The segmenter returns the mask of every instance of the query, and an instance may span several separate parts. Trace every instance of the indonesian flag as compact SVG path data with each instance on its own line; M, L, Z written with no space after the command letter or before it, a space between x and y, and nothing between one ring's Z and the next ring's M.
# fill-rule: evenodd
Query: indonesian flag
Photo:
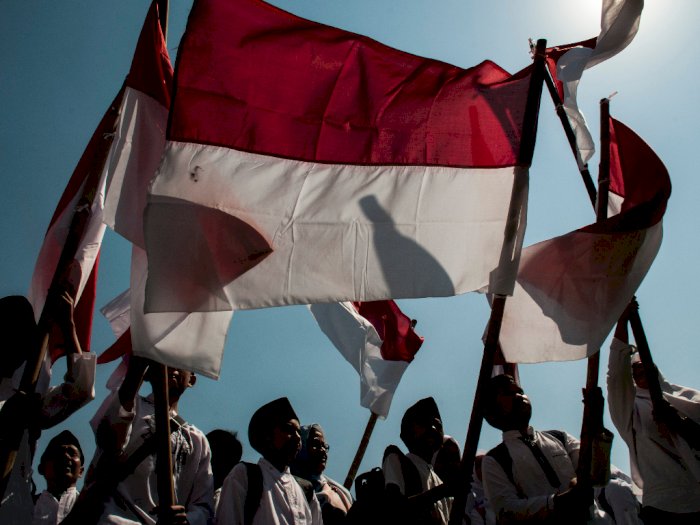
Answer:
M105 228L102 219L105 189L105 178L102 172L106 157L110 147L118 114L116 109L124 93L120 92L96 128L73 173L52 217L36 262L30 287L29 296L37 322L41 316L52 282L67 289L75 301L74 318L78 338L83 351L89 352L100 248ZM52 332L49 354L52 362L64 354L62 345L57 343Z
M644 0L603 0L601 19L601 31L598 37L578 44L573 44L550 50L556 57L556 72L553 76L557 82L564 108L576 137L578 159L579 165L585 165L595 153L595 146L584 116L577 106L577 88L584 71L614 56L627 47L636 35L639 26Z
M144 223L149 264L146 312L231 310L294 304L452 295L485 288L494 293L511 293L525 222L528 169L517 165L531 67L514 76L488 61L467 70L393 49L365 37L305 20L258 0L212 0L194 3L179 51L172 108L164 157L151 189Z
M155 0L151 5L138 40L130 70L125 81L125 94L119 110L120 115L116 134L105 169L108 180L108 186L105 204L104 221L108 226L134 244L143 248L143 214L146 202L147 188L154 176L164 149L166 129L171 97L173 71L163 34L160 27L157 4Z
M219 376L225 338L232 315L232 311L199 313L182 312L145 314L143 310L146 279L148 272L146 253L143 249L143 218L148 186L155 174L163 152L172 82L172 68L158 17L157 3L153 2L148 12L125 84L125 94L121 107L116 135L105 170L109 183L106 201L105 220L110 227L133 243L130 290L106 306L106 316L122 322L116 343L100 356L99 362L107 362L124 354L133 353L173 367L187 369L215 378Z
M413 321L404 314L393 300L355 303L350 302L308 305L310 310L322 330L349 363L353 366L360 376L361 383L360 404L384 419L388 414L392 399L403 373L422 345L423 339L413 331Z
M523 249L515 292L506 302L500 341L506 359L510 362L564 361L584 358L598 351L601 345L631 299L650 267L660 247L662 236L662 220L671 189L668 173L662 162L645 142L625 125L611 118L609 219Z

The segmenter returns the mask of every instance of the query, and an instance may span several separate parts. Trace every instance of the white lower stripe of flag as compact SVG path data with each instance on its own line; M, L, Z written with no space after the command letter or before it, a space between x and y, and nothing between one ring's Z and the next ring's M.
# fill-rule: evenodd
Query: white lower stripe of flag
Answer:
M170 142L151 190L145 224L150 268L146 312L240 309L290 304L452 295L487 288L494 293L511 293L525 223L527 168L472 169L429 166L377 166L324 164L277 158L218 147ZM272 254L232 282L225 282L211 270L219 264L207 249L221 250L201 234L183 235L188 204L237 218L256 230L274 248ZM515 235L503 243L510 210L515 210ZM207 303L195 291L209 286L212 296Z
M154 176L165 146L165 127L167 123L167 109L162 106L160 102L137 90L127 87L124 96L120 112L120 120L105 168L109 175L107 196L105 201L104 222L115 231L139 247L144 248L142 215L145 208L148 185Z

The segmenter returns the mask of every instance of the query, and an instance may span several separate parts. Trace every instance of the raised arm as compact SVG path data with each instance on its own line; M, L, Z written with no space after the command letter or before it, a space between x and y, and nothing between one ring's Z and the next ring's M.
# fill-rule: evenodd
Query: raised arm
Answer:
M40 426L45 429L52 427L64 420L95 397L94 383L95 379L96 355L92 353L82 351L76 332L74 318L74 299L65 291L51 299L52 317L63 336L66 355L66 373L62 384L50 388L43 398L40 416Z
M636 391L632 376L631 363L631 355L635 347L628 344L627 317L623 316L618 322L610 350L607 377L608 405L612 421L623 439L629 444L632 439L632 427L634 406Z

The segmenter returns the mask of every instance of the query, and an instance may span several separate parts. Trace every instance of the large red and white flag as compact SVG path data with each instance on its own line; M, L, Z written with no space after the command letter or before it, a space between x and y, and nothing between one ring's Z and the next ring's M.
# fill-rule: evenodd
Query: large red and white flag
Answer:
M104 223L137 246L144 248L143 231L143 213L146 205L147 187L155 175L165 144L165 135L171 98L173 71L158 16L157 2L153 1L149 9L134 54L130 70L125 80L124 97L120 106L118 124L114 140L105 169L107 180L107 192L105 200Z
M404 372L422 345L424 339L413 331L413 322L399 308L393 300L355 303L349 302L309 305L310 310L324 333L359 374L361 382L360 404L385 419L388 414L393 396Z
M601 18L601 31L597 38L576 44L555 48L551 51L556 57L556 70L550 67L557 82L563 102L563 106L576 138L579 165L585 165L595 153L595 146L584 116L578 107L577 98L578 85L584 71L614 56L627 47L637 34L644 2L643 0L603 0Z
M662 220L671 189L668 173L661 160L639 136L619 121L611 118L609 218L603 221L523 249L515 292L506 303L499 343L508 362L564 361L584 358L597 352L645 276L659 249L662 237Z
M112 140L118 114L116 109L123 95L121 90L99 123L81 157L61 197L51 220L37 258L30 286L29 298L38 322L46 302L49 289L54 281L70 288L69 292L75 301L74 318L78 337L83 350L89 352L100 248L105 229L103 222L105 183L103 168ZM62 346L52 339L49 350L52 362L63 354Z
M195 2L180 47L165 155L151 189L144 223L149 264L146 311L210 311L325 302L452 295L488 287L491 292L510 294L525 223L528 166L517 166L531 67L514 76L488 61L467 70L392 49L368 38L302 19L259 0L214 0ZM515 235L503 236L510 218Z
M118 308L117 320L128 318L128 328L119 334L117 342L100 357L100 363L115 358L125 352L149 358L173 367L188 369L218 379L227 330L232 316L232 311L199 313L179 312L145 314L143 307L148 264L143 242L143 217L148 187L155 174L163 152L172 84L172 69L165 41L158 18L157 2L153 2L148 12L134 55L130 71L125 82L125 92L115 137L105 169L109 181L105 206L105 222L118 233L133 242L130 293L108 306L109 317L116 315L114 308ZM129 308L123 307L126 297ZM177 260L178 254L173 252L172 257Z

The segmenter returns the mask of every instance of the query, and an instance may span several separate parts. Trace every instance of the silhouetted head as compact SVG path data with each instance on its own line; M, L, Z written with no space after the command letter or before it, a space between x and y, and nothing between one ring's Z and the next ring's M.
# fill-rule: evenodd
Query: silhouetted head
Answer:
M0 299L0 333L4 339L2 355L0 355L0 377L11 377L16 369L25 362L30 350L38 344L38 333L32 306L24 296L7 296Z
M648 389L649 385L647 379L646 373L642 362L638 353L636 351L632 356L631 360L632 374L635 385L640 388L644 389Z
M402 419L400 437L409 450L427 461L431 460L433 455L442 445L444 435L441 417L436 403L432 396L419 401L407 409Z
M40 459L38 472L46 478L49 491L63 492L71 486L75 486L78 480L82 476L84 459L83 453L78 439L69 430L64 430L50 441Z
M237 436L237 432L234 432L222 429L216 429L209 432L206 436L210 446L211 452L211 463L214 480L214 488L217 489L223 485L223 481L234 466L241 461L242 453L242 445Z
M248 430L248 435L251 446L280 470L290 464L299 452L301 446L300 427L298 418L287 398L283 397L266 404L259 408L252 416Z
M529 399L520 386L511 375L502 374L491 378L482 392L482 402L483 416L490 425L503 431L510 430L523 430L528 427L532 411Z

